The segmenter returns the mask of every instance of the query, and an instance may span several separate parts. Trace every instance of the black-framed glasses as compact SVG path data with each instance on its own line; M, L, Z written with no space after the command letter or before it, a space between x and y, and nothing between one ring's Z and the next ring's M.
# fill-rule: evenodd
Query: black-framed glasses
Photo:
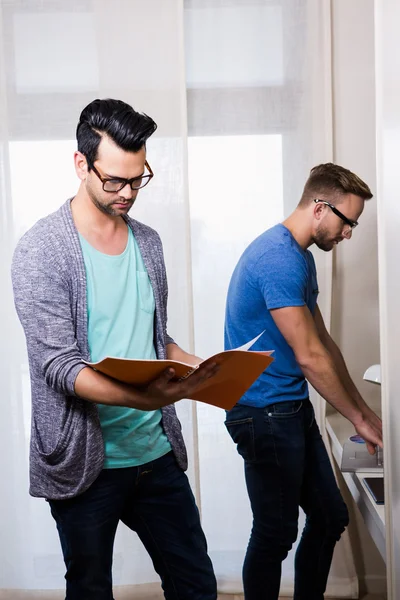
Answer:
M350 219L347 217L342 213L333 205L327 201L320 199L314 199L315 204L316 203L322 203L326 205L331 209L333 213L339 217L345 224L349 226L351 230L358 226L359 223Z
M122 190L126 185L130 185L132 190L137 190L142 188L146 186L154 175L153 171L146 160L145 165L148 171L140 176L129 179L119 178L108 178L101 175L94 165L91 165L91 168L102 183L103 190L106 192L118 192Z

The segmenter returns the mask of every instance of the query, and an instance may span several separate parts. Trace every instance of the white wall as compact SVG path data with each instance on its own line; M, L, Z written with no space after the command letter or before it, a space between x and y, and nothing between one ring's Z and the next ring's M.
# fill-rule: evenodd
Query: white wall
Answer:
M332 335L342 351L351 375L366 401L374 407L380 406L380 387L362 380L362 375L369 365L380 362L379 341L378 271L375 126L374 16L374 0L333 0L332 4L334 143L334 161L355 172L368 183L375 197L366 203L365 210L351 240L342 242L337 248L334 257L333 280ZM347 500L352 518L350 534L356 566L361 585L366 584L373 592L385 589L385 566L349 494Z
M378 226L379 240L380 317L382 377L382 404L384 428L385 494L389 500L385 508L387 552L389 559L390 576L388 580L389 600L397 600L400 596L400 521L399 517L400 495L400 480L398 462L400 451L400 438L399 434L400 412L399 392L400 386L399 352L400 326L399 312L400 282L399 271L400 243L399 163L400 151L400 44L399 39L400 17L400 4L398 0L387 0L376 3L376 38L377 58L376 63L377 87L377 139L378 143L377 162L378 167L379 213Z

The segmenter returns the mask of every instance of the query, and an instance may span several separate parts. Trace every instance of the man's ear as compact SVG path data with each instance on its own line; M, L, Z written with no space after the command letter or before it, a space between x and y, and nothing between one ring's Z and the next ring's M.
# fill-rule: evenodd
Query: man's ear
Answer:
M74 156L74 163L76 172L80 180L83 181L85 180L88 174L88 166L86 158L81 152L77 151L75 151Z
M325 210L326 204L325 206L322 202L316 203L313 200L313 210L314 218L318 220L318 221L322 219Z

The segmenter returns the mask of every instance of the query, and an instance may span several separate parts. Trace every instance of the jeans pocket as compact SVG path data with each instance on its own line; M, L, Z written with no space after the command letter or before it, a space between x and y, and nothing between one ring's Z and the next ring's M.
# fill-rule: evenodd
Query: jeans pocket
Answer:
M303 401L287 401L285 402L276 403L267 407L266 410L268 417L273 418L287 418L294 417L299 414L303 406Z
M308 410L307 410L305 414L307 415L308 429L311 429L312 425L313 426L315 419L315 413L313 405L312 405L310 401L309 405L310 405Z
M256 459L253 417L236 420L226 420L225 424L228 431L233 440L236 444L238 453L247 461L253 461Z

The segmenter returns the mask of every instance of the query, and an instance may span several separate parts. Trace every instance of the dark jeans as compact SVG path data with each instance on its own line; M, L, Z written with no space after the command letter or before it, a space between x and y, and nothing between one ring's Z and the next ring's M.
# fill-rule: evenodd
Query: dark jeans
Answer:
M114 537L120 520L137 533L149 554L161 579L166 600L217 600L216 583L211 562L207 553L206 540L200 524L199 515L187 477L178 466L172 452L140 467L103 470L91 487L81 495L69 500L50 500L51 511L57 525L66 566L66 600L112 600L112 561Z
M306 513L306 522L295 558L295 585L294 600L323 600L335 545L348 523L348 512L336 483L331 465L315 419L312 404L307 400L302 401L278 403L264 408L256 408L238 405L227 413L226 426L244 460L246 482L253 514L253 526L243 568L244 591L246 600L276 600L279 595L282 563L297 538L299 505Z

